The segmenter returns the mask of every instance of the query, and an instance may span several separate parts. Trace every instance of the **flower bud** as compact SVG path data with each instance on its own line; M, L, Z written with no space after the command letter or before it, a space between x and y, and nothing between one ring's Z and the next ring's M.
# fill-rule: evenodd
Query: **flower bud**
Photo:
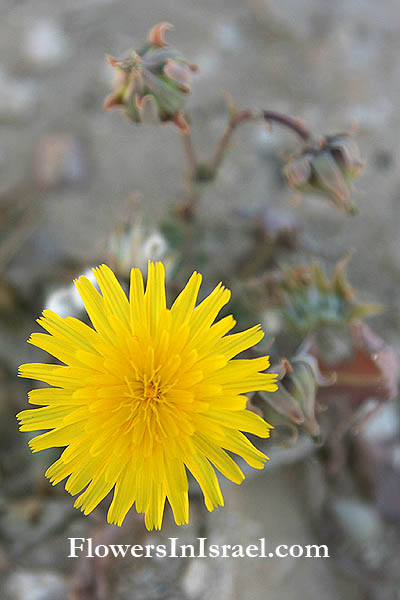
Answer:
M260 392L252 399L252 403L262 410L264 418L275 427L271 435L285 445L291 446L296 443L299 433L304 432L310 436L315 442L320 443L320 427L316 417L316 401L318 386L332 385L334 378L325 378L321 375L316 358L309 353L309 348L305 346L289 361L284 359L280 365L275 365L273 369L279 376L279 388L274 394L268 394L264 392Z
M116 107L122 108L129 119L137 123L153 123L173 121L180 130L187 131L187 125L183 113L186 97L190 91L191 75L198 68L188 63L176 50L169 48L163 38L164 31L172 27L167 23L160 23L151 30L147 41L139 50L130 52L127 58L119 59L108 57L109 64L116 69L116 75L114 83L114 92L107 97L104 105L106 110L110 110Z
M314 144L306 147L301 153L292 158L284 168L284 174L290 186L299 191L324 195L331 199L337 208L351 214L355 214L357 210L350 197L350 185L352 180L360 175L364 165L360 157L358 147L350 133L324 136Z
M294 268L283 272L281 281L276 282L277 289L274 294L279 298L280 306L279 310L280 316L291 328L302 334L313 332L322 327L339 327L364 317L382 311L382 306L375 304L361 304L357 302L354 291L347 280L346 275L346 268L349 255L337 263L331 279L326 276L321 267L317 264Z

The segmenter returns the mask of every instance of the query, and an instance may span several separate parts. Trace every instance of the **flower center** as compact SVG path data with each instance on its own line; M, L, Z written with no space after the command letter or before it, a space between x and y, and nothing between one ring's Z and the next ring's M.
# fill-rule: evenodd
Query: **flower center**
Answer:
M162 400L164 395L160 380L160 376L155 372L150 375L144 375L142 382L143 387L142 390L141 395L143 399L151 403L156 402L156 403Z
M149 381L151 382L145 382L144 385L144 397L148 399L160 398L159 397L159 393L158 384L153 381Z

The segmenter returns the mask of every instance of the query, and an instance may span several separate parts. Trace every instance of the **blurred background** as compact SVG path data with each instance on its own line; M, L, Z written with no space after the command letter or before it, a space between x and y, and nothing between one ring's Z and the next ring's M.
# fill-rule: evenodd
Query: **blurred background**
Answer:
M72 507L72 498L60 487L53 489L42 474L57 453L49 451L31 456L27 434L18 433L14 414L26 406L27 383L14 379L19 363L43 360L43 355L25 343L44 305L62 312L71 300L64 292L74 278L90 266L110 259L110 238L133 195L139 195L144 219L163 220L184 196L183 175L186 169L180 137L173 125L151 127L133 125L118 112L104 113L103 100L111 90L113 74L105 55L122 56L131 48L138 48L153 25L166 20L175 26L165 37L198 67L187 106L198 156L210 157L227 122L224 92L229 91L239 108L272 109L303 119L312 132L336 133L358 122L358 143L368 166L355 188L354 199L361 212L356 218L341 214L326 199L306 196L297 205L281 175L283 153L297 148L291 133L249 124L239 129L215 184L205 188L198 211L204 230L210 277L219 282L234 257L245 251L250 242L242 234L248 215L262 215L266 209L300 233L311 255L322 256L329 271L349 249L354 249L347 276L363 300L384 304L386 311L370 320L374 331L399 354L400 212L400 180L398 175L400 71L400 8L397 0L221 0L217 2L186 0L68 0L58 3L47 0L0 0L0 477L0 564L1 598L8 600L114 599L161 600L281 598L391 600L399 599L400 503L400 445L397 400L387 401L356 438L343 445L342 477L331 488L322 451L307 444L277 452L264 471L251 474L240 487L224 482L225 508L206 514L194 494L190 526L178 530L169 516L161 534L144 536L142 523L131 518L121 535L124 543L160 543L167 537L179 537L184 544L202 535L214 543L251 543L263 536L269 545L329 543L331 559L218 559L97 561L95 565L67 558L67 537L110 536L101 508L86 519Z

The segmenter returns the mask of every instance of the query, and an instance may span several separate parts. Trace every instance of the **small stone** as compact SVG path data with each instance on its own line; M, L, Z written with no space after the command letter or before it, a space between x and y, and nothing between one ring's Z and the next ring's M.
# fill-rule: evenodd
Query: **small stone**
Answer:
M185 573L181 583L182 589L189 599L200 598L205 592L209 576L206 562L200 558L200 559L192 559Z
M37 185L41 188L47 190L69 184L79 184L83 182L87 175L87 162L88 164L86 149L81 141L70 133L53 133L43 136L39 141L34 152L34 172Z
M331 512L342 535L342 541L356 556L361 557L371 568L380 565L385 555L385 527L377 508L371 503L365 502L355 497L352 498L341 497L334 498L331 504Z
M315 24L317 17L328 12L321 4L320 0L254 0L252 4L259 18L266 23L279 34L291 34L295 38L303 39L312 37L315 32Z
M244 45L244 41L242 36L236 25L233 23L228 23L224 22L217 25L216 32L215 34L221 48L225 50L236 51L240 51Z
M372 506L357 499L349 498L336 498L332 505L332 509L340 524L347 533L349 537L357 541L372 540L378 535L382 533L382 524L378 514Z
M270 125L266 125L255 129L253 135L254 144L258 152L262 156L270 156L280 152L282 148L285 137L285 132L278 126ZM287 113L291 112L288 108ZM286 110L282 107L283 112Z
M55 22L49 19L41 18L30 25L25 38L23 51L29 61L37 66L50 67L57 65L70 56L70 45L64 33Z
M44 306L46 310L50 310L65 318L69 316L80 317L85 310L83 302L74 283L73 283L68 286L59 287L51 291L47 296L45 300ZM98 286L92 269L87 269L82 275L86 277L94 286L98 288Z
M220 61L218 57L215 52L208 51L204 51L194 56L194 59L199 68L197 79L210 77L215 75L220 67Z
M400 430L400 418L397 403L393 402L388 402L379 409L372 417L368 419L362 431L362 435L370 442L375 443L381 442L392 439L397 436Z
M64 578L55 573L49 572L34 572L20 569L11 574L6 583L6 589L7 595L10 600L25 600L29 598L29 600L58 600L66 597L67 593L67 587Z
M30 79L17 79L10 76L4 69L0 68L0 120L5 121L23 118L29 116L34 109L37 102L37 87Z

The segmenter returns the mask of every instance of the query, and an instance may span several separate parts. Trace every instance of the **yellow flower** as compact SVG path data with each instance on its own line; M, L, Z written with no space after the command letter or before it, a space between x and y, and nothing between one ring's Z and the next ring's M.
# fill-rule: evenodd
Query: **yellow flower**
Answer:
M29 342L53 355L66 365L26 364L20 367L20 376L45 382L55 387L36 389L29 393L29 402L43 407L20 412L21 431L51 430L32 439L29 444L34 452L53 447L66 447L57 461L48 468L46 475L54 485L67 478L65 489L74 496L81 492L74 505L89 514L114 487L114 496L108 511L108 522L120 525L134 502L138 512L144 513L147 529L161 528L166 498L171 505L176 523L180 525L187 523L189 518L187 468L200 484L208 511L224 503L213 465L231 480L239 484L245 476L225 450L241 455L253 468L262 468L267 457L252 445L241 431L268 438L270 426L258 416L246 409L246 392L258 390L273 391L277 390L276 375L261 373L270 366L268 357L245 360L231 360L234 356L259 342L263 336L259 325L240 333L225 335L236 323L230 315L213 324L218 313L229 300L230 292L219 284L209 296L195 307L202 276L195 271L169 310L166 306L165 275L162 263L149 263L146 292L140 270L132 268L129 301L111 269L104 264L93 271L102 294L83 276L75 282L94 328L74 318L63 318L46 309L38 322L49 334L33 333Z

